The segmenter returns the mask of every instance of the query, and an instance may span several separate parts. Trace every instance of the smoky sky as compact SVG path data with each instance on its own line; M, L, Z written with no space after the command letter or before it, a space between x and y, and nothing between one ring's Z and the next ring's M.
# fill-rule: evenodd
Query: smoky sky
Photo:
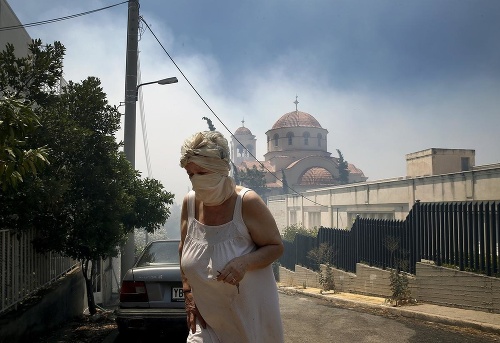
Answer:
M266 133L282 115L295 109L294 99L298 95L299 109L314 116L328 132L328 152L341 150L347 161L361 169L370 180L398 177L406 174L405 154L431 148L476 149L476 165L496 163L500 160L498 145L500 70L500 0L362 0L212 0L140 0L140 13L191 83L216 113L217 118L198 97L146 27L142 27L139 43L142 80L147 81L173 76L180 80L176 85L143 87L146 126L138 113L136 157L137 168L146 175L145 143L140 128L146 127L152 174L181 200L190 185L184 171L178 167L179 146L194 131L207 129L203 116L211 118L216 128L226 134L244 124L257 138L257 158L261 160L266 152ZM64 69L65 79L76 81L92 76L100 77L111 104L118 105L124 98L127 5L125 4L98 13L48 25L29 27L30 35L49 43L59 39L67 48ZM10 0L10 4L22 22L28 23L82 12L118 3L112 0L93 0L70 3L64 0Z
M163 23L173 28L177 37L175 44L178 53L197 51L218 56L226 78L235 82L243 69L250 69L256 65L262 65L285 54L289 54L297 58L296 70L291 69L290 74L299 73L303 62L325 75L329 86L346 90L367 87L383 90L409 91L435 81L457 83L476 78L498 79L500 75L500 19L500 1L429 0L415 1L283 1L186 1L155 3L155 9L146 0L140 5L146 19L150 10L158 14L158 6L161 7Z

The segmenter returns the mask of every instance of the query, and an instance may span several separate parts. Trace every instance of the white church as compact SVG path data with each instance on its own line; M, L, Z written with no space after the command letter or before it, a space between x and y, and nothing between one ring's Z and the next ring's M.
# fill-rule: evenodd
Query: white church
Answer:
M282 181L286 182L289 188L297 192L302 192L314 188L335 186L340 184L339 177L339 157L333 157L331 153L327 151L327 140L328 130L323 127L311 114L297 110L298 100L295 100L296 110L281 116L266 133L267 139L267 151L264 155L265 161L256 161L256 139L249 128L245 127L242 120L242 126L237 129L231 139L231 155L233 163L240 169L252 169L254 166L265 173L266 184L269 190L268 196L284 194ZM348 183L362 182L368 180L364 173L354 165L349 163L348 168L349 172Z
M347 184L341 184L339 178L339 159L327 151L327 139L328 131L310 114L298 110L295 100L296 110L281 116L267 132L267 151L264 155L265 161L256 161L256 138L243 122L231 139L231 154L233 162L240 170L256 168L264 172L268 190L267 204L281 229L292 224L301 224L308 228L324 226L325 227L349 228L357 215L367 218L404 220L416 201L429 202L468 201L488 201L500 199L500 163L479 166L475 166L475 149L431 148L401 156L406 159L407 171L406 176L399 176L389 179L369 181L362 171L353 164L348 164L349 176ZM289 188L284 187L281 180L286 181Z

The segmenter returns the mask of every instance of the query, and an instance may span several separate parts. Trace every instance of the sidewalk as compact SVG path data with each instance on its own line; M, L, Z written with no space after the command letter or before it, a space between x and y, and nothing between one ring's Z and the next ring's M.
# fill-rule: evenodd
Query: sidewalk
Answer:
M414 305L407 305L399 307L395 307L386 303L385 298L348 293L334 293L328 292L320 293L320 289L314 288L305 288L279 286L280 292L287 293L296 293L318 298L321 298L337 304L350 307L379 309L391 314L411 318L465 328L471 328L500 335L500 314L490 313L479 311L442 306L422 303Z

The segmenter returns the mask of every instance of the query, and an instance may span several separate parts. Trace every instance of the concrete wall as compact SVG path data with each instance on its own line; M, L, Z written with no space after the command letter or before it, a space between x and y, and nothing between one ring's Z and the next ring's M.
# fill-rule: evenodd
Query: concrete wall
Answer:
M333 268L334 278L336 290L340 292L345 292L379 296L384 297L389 297L392 293L390 287L390 273L389 271L371 267L363 264L356 264L356 274L350 273ZM305 287L322 288L318 279L318 273L298 265L296 265L294 272L280 266L280 282L284 285L298 287ZM414 282L410 276L410 288ZM323 271L326 267L323 265L321 267Z
M0 343L34 342L33 338L71 319L82 315L84 310L87 306L85 283L81 270L77 268L62 279L54 283L52 287L33 297L30 302L18 306L18 310L7 313L0 318Z
M409 275L409 287L413 298L420 302L438 304L453 307L471 309L495 313L500 313L500 278L489 277L467 272L461 272L450 268L440 267L426 263L417 263L416 276ZM356 267L356 274L348 273L334 268L334 279L337 291L362 294L388 298L392 293L390 285L390 271L376 268L358 263ZM297 265L294 272L280 266L279 273L279 280L282 285L294 287L303 287L322 288L318 281L318 273Z
M433 175L453 173L470 170L475 164L475 150L467 149L446 149L433 148L409 154L406 155L407 167L407 176L414 177L418 176ZM466 158L468 162L466 166L462 166L462 158Z
M496 313L500 313L500 278L490 277L467 272L461 272L453 269L435 266L431 264L418 263L416 269L417 280L415 290L418 299L426 302L449 306L454 306Z

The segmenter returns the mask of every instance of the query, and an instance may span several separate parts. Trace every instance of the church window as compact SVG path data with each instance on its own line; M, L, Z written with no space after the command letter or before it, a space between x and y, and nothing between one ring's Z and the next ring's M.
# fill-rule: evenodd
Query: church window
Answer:
M303 135L304 139L304 145L309 145L309 139L310 135L309 132L305 132Z
M277 147L278 145L279 139L279 135L277 134L275 134L273 138L274 138L274 146Z
M287 135L288 141L288 145L292 145L293 141L293 136L295 135L291 132L288 132Z
M322 146L321 145L322 135L319 133L317 136L318 147Z

